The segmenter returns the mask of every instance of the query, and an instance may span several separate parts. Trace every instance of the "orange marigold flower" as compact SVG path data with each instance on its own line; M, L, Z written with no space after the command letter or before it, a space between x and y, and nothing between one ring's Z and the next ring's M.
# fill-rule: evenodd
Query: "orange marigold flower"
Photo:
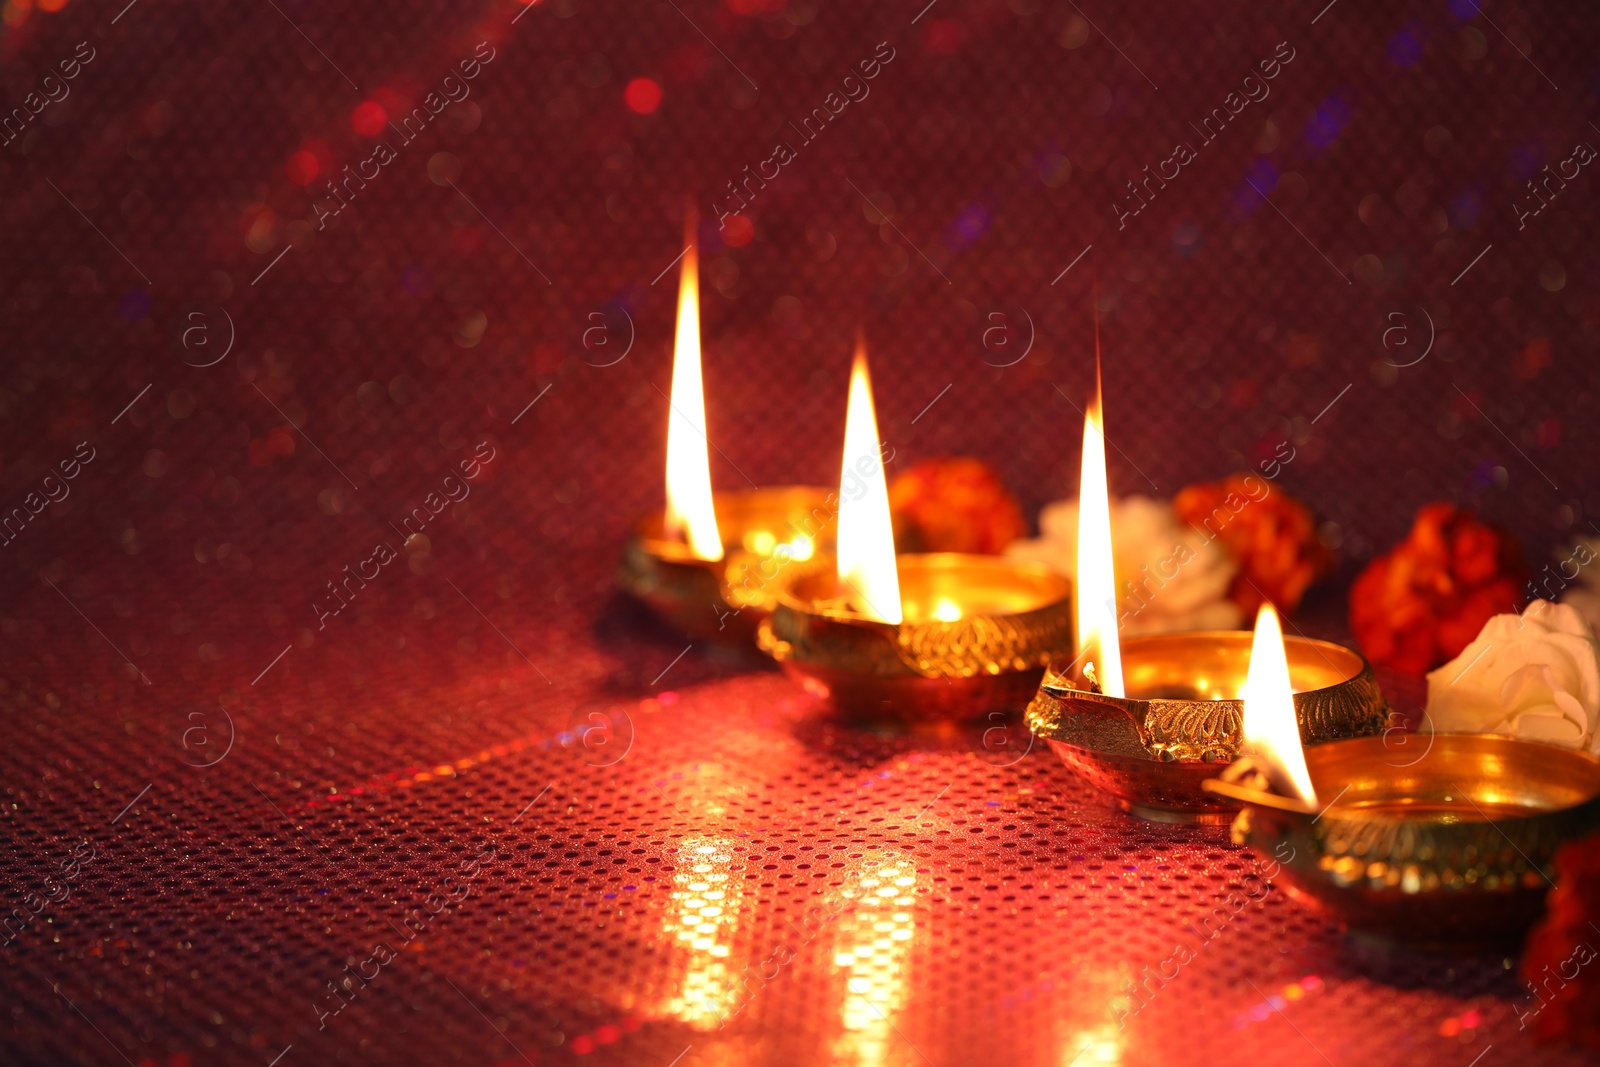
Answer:
M1357 641L1370 660L1416 678L1458 655L1478 634L1492 615L1518 611L1526 574L1517 546L1508 534L1477 521L1473 515L1443 502L1421 507L1408 537L1388 553L1373 560L1356 580L1350 594L1350 625Z
M1219 538L1241 567L1229 590L1229 596L1251 618L1264 599L1284 614L1291 614L1299 605L1307 588L1331 568L1334 555L1317 540L1315 518L1307 506L1256 474L1235 474L1221 481L1190 486L1180 491L1173 502L1179 517L1207 536Z
M973 458L931 458L912 465L891 483L888 491L899 551L958 552L994 554L1029 531L1020 506L990 465Z
M1600 1050L1600 938L1595 932L1600 923L1600 836L1594 836L1566 845L1557 856L1558 880L1547 899L1547 916L1530 932L1519 971L1527 984L1524 999L1512 1004L1522 1029L1531 1029L1540 1040L1568 1039Z

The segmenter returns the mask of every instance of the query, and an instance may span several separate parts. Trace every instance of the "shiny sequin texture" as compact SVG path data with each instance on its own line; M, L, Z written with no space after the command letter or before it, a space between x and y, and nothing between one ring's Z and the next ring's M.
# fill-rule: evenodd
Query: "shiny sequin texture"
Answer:
M1353 942L1271 886L1223 829L1149 825L1118 814L1021 733L996 746L991 722L905 733L832 721L768 663L668 633L615 591L614 575L630 525L662 501L669 362L685 196L698 204L707 427L716 489L836 481L852 342L866 333L881 432L901 462L971 455L994 467L1028 514L1073 492L1099 288L1111 490L1163 497L1294 450L1275 478L1311 509L1340 569L1309 594L1299 627L1338 640L1348 580L1432 499L1468 506L1517 535L1534 574L1598 521L1594 169L1585 165L1600 28L1583 6L1345 0L1298 5L764 0L263 3L0 0L0 117L19 109L0 148L0 915L12 914L0 972L0 1064L625 1064L1049 1065L1271 1063L1581 1064L1583 1052L1531 1043L1514 1013L1527 995L1502 957L1436 958ZM1191 131L1285 43L1295 55L1202 148ZM1198 153L1162 186L1147 176L1186 139ZM1392 700L1414 715L1421 693L1385 676Z

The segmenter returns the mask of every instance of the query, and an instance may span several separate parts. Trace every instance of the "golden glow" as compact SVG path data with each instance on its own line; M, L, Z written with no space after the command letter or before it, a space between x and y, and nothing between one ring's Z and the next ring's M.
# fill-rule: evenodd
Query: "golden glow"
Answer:
M1306 805L1316 807L1317 800L1304 757L1280 623L1276 612L1270 604L1262 604L1257 618L1247 676L1241 695L1243 702L1243 730L1246 746L1267 763L1269 776L1279 789L1289 788Z
M962 618L962 610L959 605L948 598L940 596L937 600L932 614L935 619L942 621L956 621Z
M790 541L780 542L773 533L765 530L758 530L745 535L742 540L743 548L762 557L771 557L782 551L790 561L808 561L816 551L813 539L804 535L797 535Z
M854 889L843 891L853 897L854 911L840 919L840 941L832 962L845 974L846 997L840 1010L844 1031L834 1049L834 1062L873 1067L885 1063L898 1039L891 1019L904 1003L907 986L906 961L915 925L912 913L916 871L911 860L891 858L864 874Z
M683 256L672 376L666 460L666 512L665 533L668 538L684 537L696 558L719 561L724 555L712 499L707 431L702 377L698 298L697 250L692 246L695 239L695 215L691 210L687 226L690 247Z
M855 609L870 619L898 625L903 619L894 547L893 530L863 339L858 341L850 382L837 525L837 574Z
M1079 494L1076 622L1081 655L1086 663L1093 663L1095 677L1105 695L1125 697L1117 624L1116 593L1101 398L1097 382L1096 398L1086 411Z
M725 839L696 835L684 839L679 847L670 903L663 928L688 955L688 965L681 984L665 1006L666 1013L697 1029L711 1029L736 1010L742 992L728 959L743 883L729 874L733 856Z
M1124 1046L1123 1030L1108 1022L1093 1030L1079 1031L1063 1049L1063 1067L1071 1067L1075 1063L1080 1067L1091 1067L1095 1064L1114 1065L1121 1063Z

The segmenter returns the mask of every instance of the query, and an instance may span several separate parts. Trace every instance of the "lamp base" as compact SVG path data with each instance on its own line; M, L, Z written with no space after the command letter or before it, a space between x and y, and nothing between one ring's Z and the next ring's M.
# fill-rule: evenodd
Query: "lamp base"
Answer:
M617 580L623 589L645 603L659 617L685 636L723 644L752 645L760 622L771 612L788 569L803 566L805 561L831 548L835 512L828 491L818 487L790 486L714 495L713 502L725 554L719 561L695 558L685 543L664 536L665 512L656 512L639 522L627 544Z
M781 591L772 616L761 625L757 642L809 691L841 713L861 718L909 721L976 718L994 711L1017 711L1025 705L1043 677L1048 659L1071 648L1072 628L1069 581L1043 565L1006 557L945 553L901 555L897 562L906 622L883 623L847 609L833 571L819 567L799 575ZM946 620L933 614L937 605L946 603L959 609L960 616Z

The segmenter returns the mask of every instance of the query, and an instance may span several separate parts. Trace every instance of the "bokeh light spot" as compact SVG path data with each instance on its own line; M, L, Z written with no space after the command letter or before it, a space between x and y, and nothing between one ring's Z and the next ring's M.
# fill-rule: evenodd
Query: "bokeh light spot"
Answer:
M1420 21L1412 20L1388 40L1387 53L1390 60L1394 65L1402 69L1408 68L1416 64L1422 57L1427 41L1426 27Z
M659 107L663 95L660 86L652 79L640 77L630 81L625 88L624 97L626 105L634 112L642 115L652 113Z
M148 293L139 289L134 289L125 294L119 303L119 315L126 321L133 322L141 320L148 316L151 310L152 302Z
M427 172L431 181L435 184L441 186L447 186L460 176L461 168L459 160L452 154L445 152L439 152L430 157L427 167Z
M351 113L351 125L355 132L363 136L370 137L376 136L384 127L389 119L383 107L374 101L368 100L358 105Z
M286 166L286 174L290 181L302 186L307 185L316 178L320 170L320 163L312 152L305 150L301 150L294 153L290 158Z
M954 243L962 247L982 236L989 229L990 217L988 210L982 204L971 204L962 209L953 226Z
M746 218L741 215L732 217L726 220L723 228L722 239L727 246L735 248L744 246L752 240L754 235L754 228L752 223Z
M1316 153L1326 149L1336 142L1351 118L1351 107L1340 97L1334 94L1321 101L1306 127L1305 137Z
M1174 231L1172 237L1172 243L1179 253L1187 257L1192 255L1199 251L1203 240L1203 233L1197 225L1190 223L1186 223L1178 226Z

